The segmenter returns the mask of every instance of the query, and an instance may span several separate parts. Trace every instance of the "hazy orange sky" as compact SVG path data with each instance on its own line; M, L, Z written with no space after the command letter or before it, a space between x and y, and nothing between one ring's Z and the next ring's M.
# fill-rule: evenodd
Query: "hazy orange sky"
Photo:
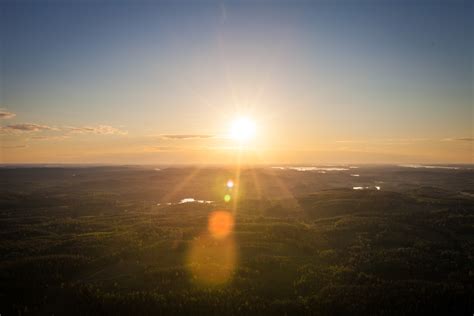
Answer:
M239 160L253 163L473 163L473 6L471 1L413 1L409 3L388 1L254 2L225 1L205 2L99 2L2 1L0 5L0 163L229 163ZM243 115L256 123L255 137L242 144L229 136L233 121Z

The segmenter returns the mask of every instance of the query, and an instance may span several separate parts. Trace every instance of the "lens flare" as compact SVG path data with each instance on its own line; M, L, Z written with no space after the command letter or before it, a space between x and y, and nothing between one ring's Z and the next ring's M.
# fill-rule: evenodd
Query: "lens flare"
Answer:
M224 197L224 201L228 203L229 201L230 203L231 198L232 197L228 194L227 193Z
M234 183L233 180L229 179L226 184L227 188L232 189L234 187Z
M231 213L227 211L214 211L210 216L208 222L208 230L212 237L217 239L221 239L228 236L232 232L234 225L234 219Z
M189 251L187 259L187 268L192 282L200 286L221 286L229 282L233 275L237 265L237 251L234 239L230 238L216 239L206 234L194 240Z
M237 257L235 242L231 235L234 225L234 219L231 213L227 211L215 211L210 214L208 221L208 230L209 234L204 234L194 240L191 246L187 261L187 267L193 281L200 285L209 286L218 286L227 283L232 277L236 267Z

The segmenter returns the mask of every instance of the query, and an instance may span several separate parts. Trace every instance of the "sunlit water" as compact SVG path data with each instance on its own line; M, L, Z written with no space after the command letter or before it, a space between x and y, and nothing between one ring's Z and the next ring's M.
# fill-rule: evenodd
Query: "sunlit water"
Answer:
M430 165L412 164L407 164L403 165L398 165L401 167L411 168L415 168L434 169L444 169L457 170L461 169L460 167L448 166L436 166Z
M215 201L207 200L202 200L191 198L184 198L177 202L173 203L171 202L166 203L162 204L163 203L157 203L156 206L167 205L167 206L179 204L190 203L209 204L215 203L213 202Z
M181 200L178 204L189 203L203 203L208 204L213 203L213 201L207 200L197 200L193 198L185 198Z
M381 190L381 187L379 186L373 186L375 187L367 186L353 186L353 190L371 190L369 189Z
M274 166L273 169L284 170L306 171L317 171L322 173L334 171L346 171L354 167L347 167L349 168L343 167L316 167L312 166L292 167Z

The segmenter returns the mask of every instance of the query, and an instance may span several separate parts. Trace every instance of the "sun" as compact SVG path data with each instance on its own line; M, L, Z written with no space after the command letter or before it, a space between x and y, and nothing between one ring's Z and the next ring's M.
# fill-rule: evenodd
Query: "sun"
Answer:
M254 121L248 118L244 117L239 117L232 122L230 134L231 138L241 142L246 142L251 140L255 138L256 132L256 125Z

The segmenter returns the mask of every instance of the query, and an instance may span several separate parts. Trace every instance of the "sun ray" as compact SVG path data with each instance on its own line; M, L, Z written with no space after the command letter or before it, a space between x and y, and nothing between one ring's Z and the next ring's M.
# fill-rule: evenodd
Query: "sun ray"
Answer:
M287 186L275 172L272 168L267 168L268 172L267 172L274 180L283 196L285 196L290 200L292 205L293 205L298 209L296 210L301 210L301 206L298 200L294 195L288 188Z
M235 217L238 204L239 194L240 185L241 165L242 152L241 148L240 148L237 153L237 159L235 167L235 175L233 195L232 206L232 212Z
M168 193L164 196L160 199L164 202L170 201L175 198L188 183L195 177L199 174L202 168L203 167L199 165L199 166L194 167L190 174L189 174L180 182Z
M259 179L258 180L258 176L255 170L255 169L254 165L251 169L251 174L254 186L256 190L258 200L259 198L259 201L262 197L262 191Z

